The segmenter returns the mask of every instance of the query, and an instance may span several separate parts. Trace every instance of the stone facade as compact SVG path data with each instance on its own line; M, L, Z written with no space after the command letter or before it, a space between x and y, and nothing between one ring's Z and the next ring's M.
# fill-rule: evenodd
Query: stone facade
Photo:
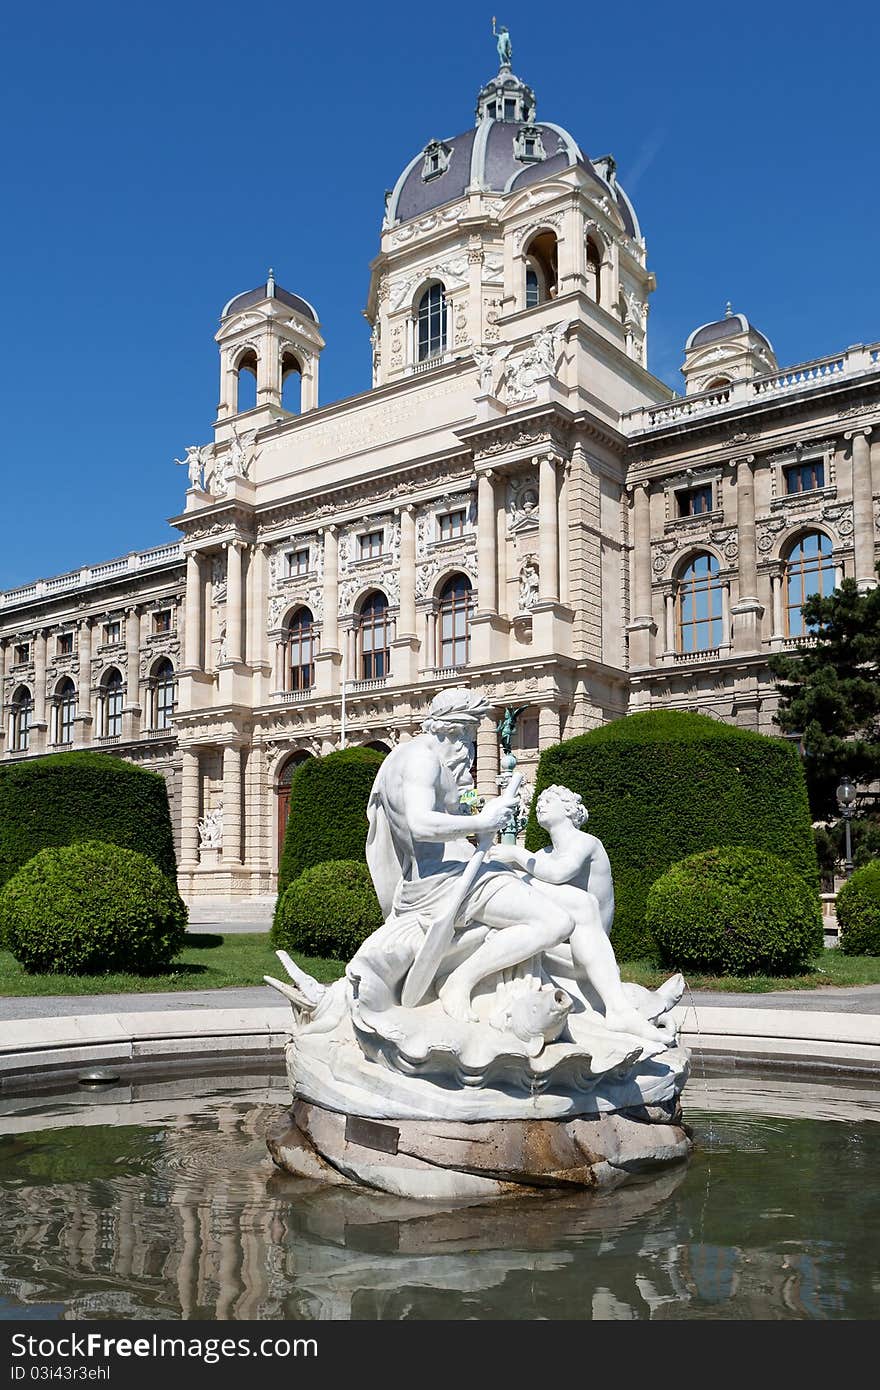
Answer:
M648 299L655 286L637 219L608 158L590 161L559 126L535 124L534 95L506 67L481 91L476 131L428 146L406 167L388 201L366 309L372 332L373 389L346 400L320 406L317 373L324 344L314 307L273 280L227 303L219 329L220 400L211 443L190 449L181 543L0 594L0 676L5 714L0 744L3 761L67 747L103 746L166 772L173 795L182 889L190 895L271 892L292 760L360 742L390 747L416 733L428 700L443 683L471 684L496 705L525 705L514 748L528 779L541 747L645 706L692 708L769 732L776 702L765 659L800 633L798 595L845 575L874 582L880 485L880 345L871 345L781 371L768 340L737 313L694 331L685 350L686 395L678 397L646 370ZM488 722L478 738L477 775L481 791L495 791L498 743ZM201 847L198 820L223 806L222 848Z

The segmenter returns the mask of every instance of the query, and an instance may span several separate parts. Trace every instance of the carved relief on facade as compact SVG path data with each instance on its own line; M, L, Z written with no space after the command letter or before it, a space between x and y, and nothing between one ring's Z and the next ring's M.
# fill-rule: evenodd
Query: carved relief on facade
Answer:
M502 301L500 297L484 297L484 327L483 336L486 341L494 342L500 340L500 329L498 321L501 311Z
M429 598L440 575L450 571L460 571L466 574L471 581L476 596L477 589L477 571L475 550L463 547L453 550L446 550L440 555L436 555L425 563L418 565L416 571L415 598L422 601Z

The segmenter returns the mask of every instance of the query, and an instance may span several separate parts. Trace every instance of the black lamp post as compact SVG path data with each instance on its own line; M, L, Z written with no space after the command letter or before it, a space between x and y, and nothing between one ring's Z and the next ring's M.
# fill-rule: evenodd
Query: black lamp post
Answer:
M851 830L850 823L854 813L854 805L856 797L856 788L845 773L836 791L836 797L845 826L845 874L848 879L853 871L851 836Z

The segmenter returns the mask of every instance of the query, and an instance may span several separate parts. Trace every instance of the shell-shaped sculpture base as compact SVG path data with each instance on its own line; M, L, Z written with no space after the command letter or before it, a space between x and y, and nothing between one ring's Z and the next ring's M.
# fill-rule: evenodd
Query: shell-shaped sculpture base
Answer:
M681 1124L679 1105L642 1108L631 1113L597 1114L566 1120L497 1121L468 1124L454 1121L378 1120L337 1112L299 1100L268 1140L270 1153L278 1166L293 1174L337 1185L364 1187L399 1196L431 1201L483 1199L517 1195L539 1188L609 1190L628 1182L644 1181L687 1158L691 1144Z

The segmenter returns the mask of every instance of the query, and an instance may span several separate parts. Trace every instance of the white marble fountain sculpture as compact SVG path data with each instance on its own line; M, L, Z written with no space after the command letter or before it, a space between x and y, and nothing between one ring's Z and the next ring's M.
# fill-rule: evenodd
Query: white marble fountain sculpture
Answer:
M492 843L518 794L519 776L475 816L461 812L461 795L469 789L477 724L489 711L485 702L467 689L451 689L435 696L421 734L390 752L377 774L368 808L367 862L386 921L358 950L340 980L325 987L303 972L285 952L277 952L292 982L265 977L293 1006L293 1029L286 1056L294 1108L268 1144L277 1164L300 1175L425 1199L492 1197L538 1186L610 1187L685 1158L690 1145L681 1123L679 1096L688 1074L688 1052L679 1045L670 1014L685 986L677 975L654 993L622 981L608 937L615 905L608 857L598 839L580 830L587 813L579 797L562 786L545 789L537 804L538 819L551 835L551 848L532 854L517 846Z

